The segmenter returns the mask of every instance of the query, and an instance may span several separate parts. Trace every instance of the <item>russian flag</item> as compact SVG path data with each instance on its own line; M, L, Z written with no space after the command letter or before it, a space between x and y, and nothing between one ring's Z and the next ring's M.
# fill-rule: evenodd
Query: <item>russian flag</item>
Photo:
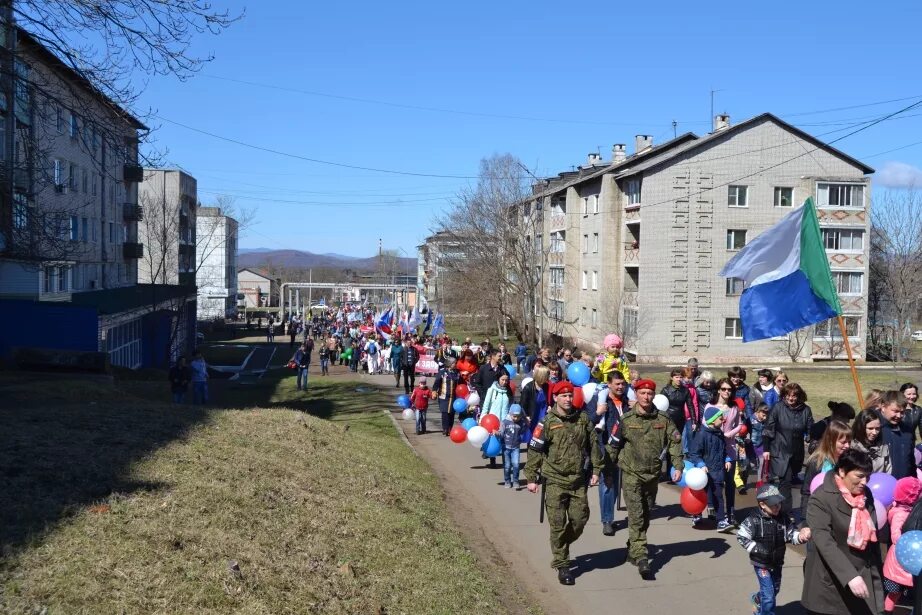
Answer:
M758 236L730 260L720 273L722 277L743 279L746 288L741 295L739 309L744 342L756 341L786 334L790 332L840 315L842 311L821 237L813 199L809 197L802 207L790 213L776 224Z
M374 324L375 328L380 332L385 335L388 339L392 333L391 324L391 314L392 310L388 309L381 314Z

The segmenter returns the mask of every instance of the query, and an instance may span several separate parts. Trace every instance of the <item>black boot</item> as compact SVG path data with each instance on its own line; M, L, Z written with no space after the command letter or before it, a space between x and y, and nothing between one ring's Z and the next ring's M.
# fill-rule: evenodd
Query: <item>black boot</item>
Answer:
M561 585L567 585L571 586L575 584L575 579L574 577L568 568L559 568L558 571L558 579Z
M650 565L648 558L641 558L637 562L638 571L641 577L645 580L655 580Z
M609 522L605 522L607 523L603 523L602 530L603 535L608 536L615 536L615 529L613 523Z

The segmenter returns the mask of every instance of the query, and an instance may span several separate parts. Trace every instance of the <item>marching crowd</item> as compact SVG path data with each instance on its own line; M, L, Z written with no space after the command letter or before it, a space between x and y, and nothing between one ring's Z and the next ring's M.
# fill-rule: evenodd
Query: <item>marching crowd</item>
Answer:
M672 371L662 387L630 367L617 334L604 337L601 353L580 352L578 348L539 348L530 352L522 342L514 347L450 339L447 335L385 334L374 326L374 313L361 309L349 319L329 312L303 323L296 316L285 322L293 346L303 336L290 365L298 369L298 389L307 388L307 371L316 348L323 375L338 362L355 372L394 375L396 388L402 388L418 434L426 434L429 401L437 402L442 435L459 443L481 425L496 437L485 441L482 454L492 465L502 457L504 487L521 489L520 470L530 493L542 489L550 532L552 565L564 585L576 583L568 547L580 537L588 521L587 486L598 486L602 534L615 535L616 500L623 497L627 508L628 559L646 580L654 578L646 537L660 482L683 484L691 469L703 470L707 482L690 496L704 498L698 509L689 501L691 523L736 534L754 569L758 590L750 595L754 613L772 614L780 585L786 544L808 544L802 605L810 613L889 613L911 593L919 570L906 571L895 547L904 533L922 529L921 452L915 447L922 428L917 385L907 382L899 390L870 392L859 410L844 402L829 402L827 416L815 420L805 389L779 370L759 369L751 385L746 370L735 366L723 373L700 368L695 359ZM743 520L737 517L736 497L756 487L757 508ZM416 373L422 351L433 351L438 370L429 389L429 379ZM520 446L527 442L527 462L520 468ZM922 540L918 564L922 569Z

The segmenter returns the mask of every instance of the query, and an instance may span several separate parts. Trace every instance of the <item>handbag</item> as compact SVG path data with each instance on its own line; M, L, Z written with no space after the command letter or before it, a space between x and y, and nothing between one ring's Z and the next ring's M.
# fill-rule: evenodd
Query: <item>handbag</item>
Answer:
M294 359L290 359L288 363L287 364L287 368L292 369L297 369L298 365L296 361Z

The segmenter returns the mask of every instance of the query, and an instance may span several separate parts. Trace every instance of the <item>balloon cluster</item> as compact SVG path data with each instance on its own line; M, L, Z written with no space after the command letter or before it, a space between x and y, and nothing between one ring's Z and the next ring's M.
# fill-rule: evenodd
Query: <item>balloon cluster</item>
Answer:
M699 515L704 511L707 506L707 495L705 488L708 482L708 475L703 468L704 464L699 462L698 467L686 467L678 484L684 487L680 496L680 503L682 508L687 514L694 515ZM668 399L666 402L668 408Z
M469 416L450 430L449 437L452 442L460 444L466 441L476 448L481 448L490 457L500 456L502 449L502 443L496 434L500 427L500 420L494 415L488 414L481 417L479 426L475 418ZM451 407L453 411L459 415L463 415L470 410L478 407L481 402L479 395L476 391L470 391L468 386L462 383L457 385L455 389L457 396ZM402 394L397 397L397 405L404 409L402 415L405 420L412 420L415 415L408 395ZM515 375L515 370L510 366L506 366L511 376ZM521 411L521 406L514 404L510 408L510 412L517 407Z

